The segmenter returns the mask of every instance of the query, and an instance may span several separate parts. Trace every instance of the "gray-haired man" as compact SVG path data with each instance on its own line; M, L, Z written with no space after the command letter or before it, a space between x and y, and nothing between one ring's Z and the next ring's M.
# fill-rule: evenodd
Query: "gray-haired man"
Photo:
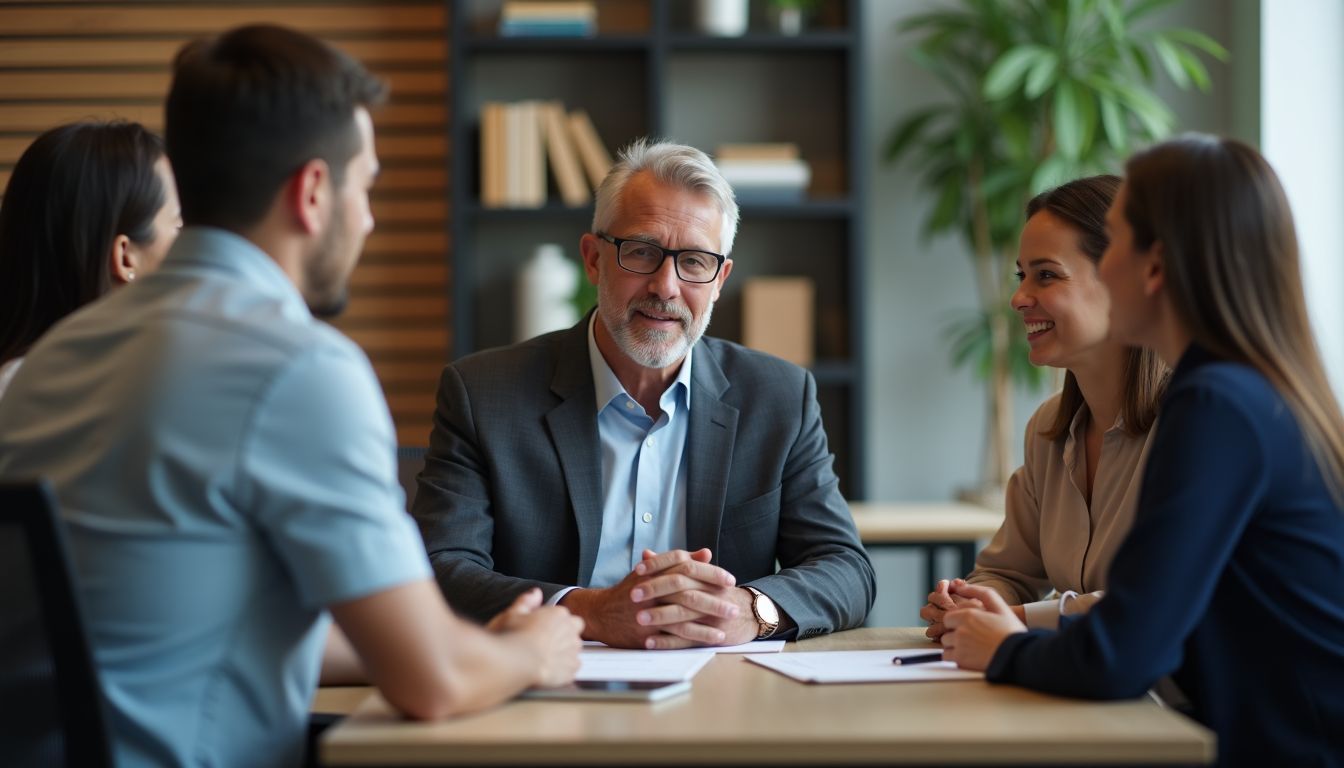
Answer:
M574 327L510 347L473 354L446 367L442 375L430 449L414 507L439 583L458 609L483 621L533 586L586 621L585 637L624 647L669 648L740 643L771 636L807 637L861 625L875 597L875 579L833 472L811 375L800 367L725 341L701 337L733 265L730 254L739 214L731 189L703 152L683 145L638 141L626 149L598 192L592 230L580 239L586 274L599 288L598 309Z

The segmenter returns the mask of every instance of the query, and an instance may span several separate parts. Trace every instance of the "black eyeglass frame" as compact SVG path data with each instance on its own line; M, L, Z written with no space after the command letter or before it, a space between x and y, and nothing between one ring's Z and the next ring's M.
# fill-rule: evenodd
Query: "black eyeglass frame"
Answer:
M655 274L661 267L663 262L668 258L672 258L675 272L681 281L693 284L703 284L712 283L722 271L722 266L728 258L724 255L700 249L668 249L647 241L631 238L618 238L602 232L593 232L596 237L612 244L616 247L616 258L618 266L627 271L636 274ZM657 249L663 254L656 268L648 272L632 269L624 264L621 259L621 245L627 242L635 243ZM699 253L714 257L716 261L716 268L714 272L707 280L691 280L684 277L681 273L679 263L676 257L687 252Z

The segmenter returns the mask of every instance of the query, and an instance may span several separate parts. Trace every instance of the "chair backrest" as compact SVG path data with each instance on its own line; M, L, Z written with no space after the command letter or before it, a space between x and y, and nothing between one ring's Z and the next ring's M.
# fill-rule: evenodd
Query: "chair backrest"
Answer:
M62 528L57 519L53 494L44 482L0 484L0 763L17 766L111 766L110 745L101 687L85 633Z

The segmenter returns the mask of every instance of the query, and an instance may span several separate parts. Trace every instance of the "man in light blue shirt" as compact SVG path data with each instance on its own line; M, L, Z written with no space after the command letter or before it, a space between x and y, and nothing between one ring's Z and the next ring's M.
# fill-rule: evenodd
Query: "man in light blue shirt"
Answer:
M581 622L561 608L541 607L540 592L525 594L483 630L454 616L435 587L396 478L392 424L369 360L351 341L313 316L338 311L364 239L372 227L367 192L378 171L369 107L381 99L383 88L359 64L312 38L278 27L256 26L190 45L179 55L167 104L167 141L187 225L158 272L65 319L35 346L0 405L0 478L47 477L57 491L110 717L118 765L289 766L302 760L304 724L319 673L374 682L390 702L413 717L435 718L490 706L531 685L562 685L576 672ZM343 633L330 628L329 609Z

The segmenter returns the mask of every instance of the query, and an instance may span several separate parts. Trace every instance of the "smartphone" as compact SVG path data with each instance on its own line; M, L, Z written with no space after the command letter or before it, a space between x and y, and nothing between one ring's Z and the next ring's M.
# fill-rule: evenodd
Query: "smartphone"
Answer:
M544 699L598 700L615 701L657 701L688 692L691 686L690 681L626 681L604 680L579 680L569 685L555 688L535 688L526 690L521 694L521 698Z

